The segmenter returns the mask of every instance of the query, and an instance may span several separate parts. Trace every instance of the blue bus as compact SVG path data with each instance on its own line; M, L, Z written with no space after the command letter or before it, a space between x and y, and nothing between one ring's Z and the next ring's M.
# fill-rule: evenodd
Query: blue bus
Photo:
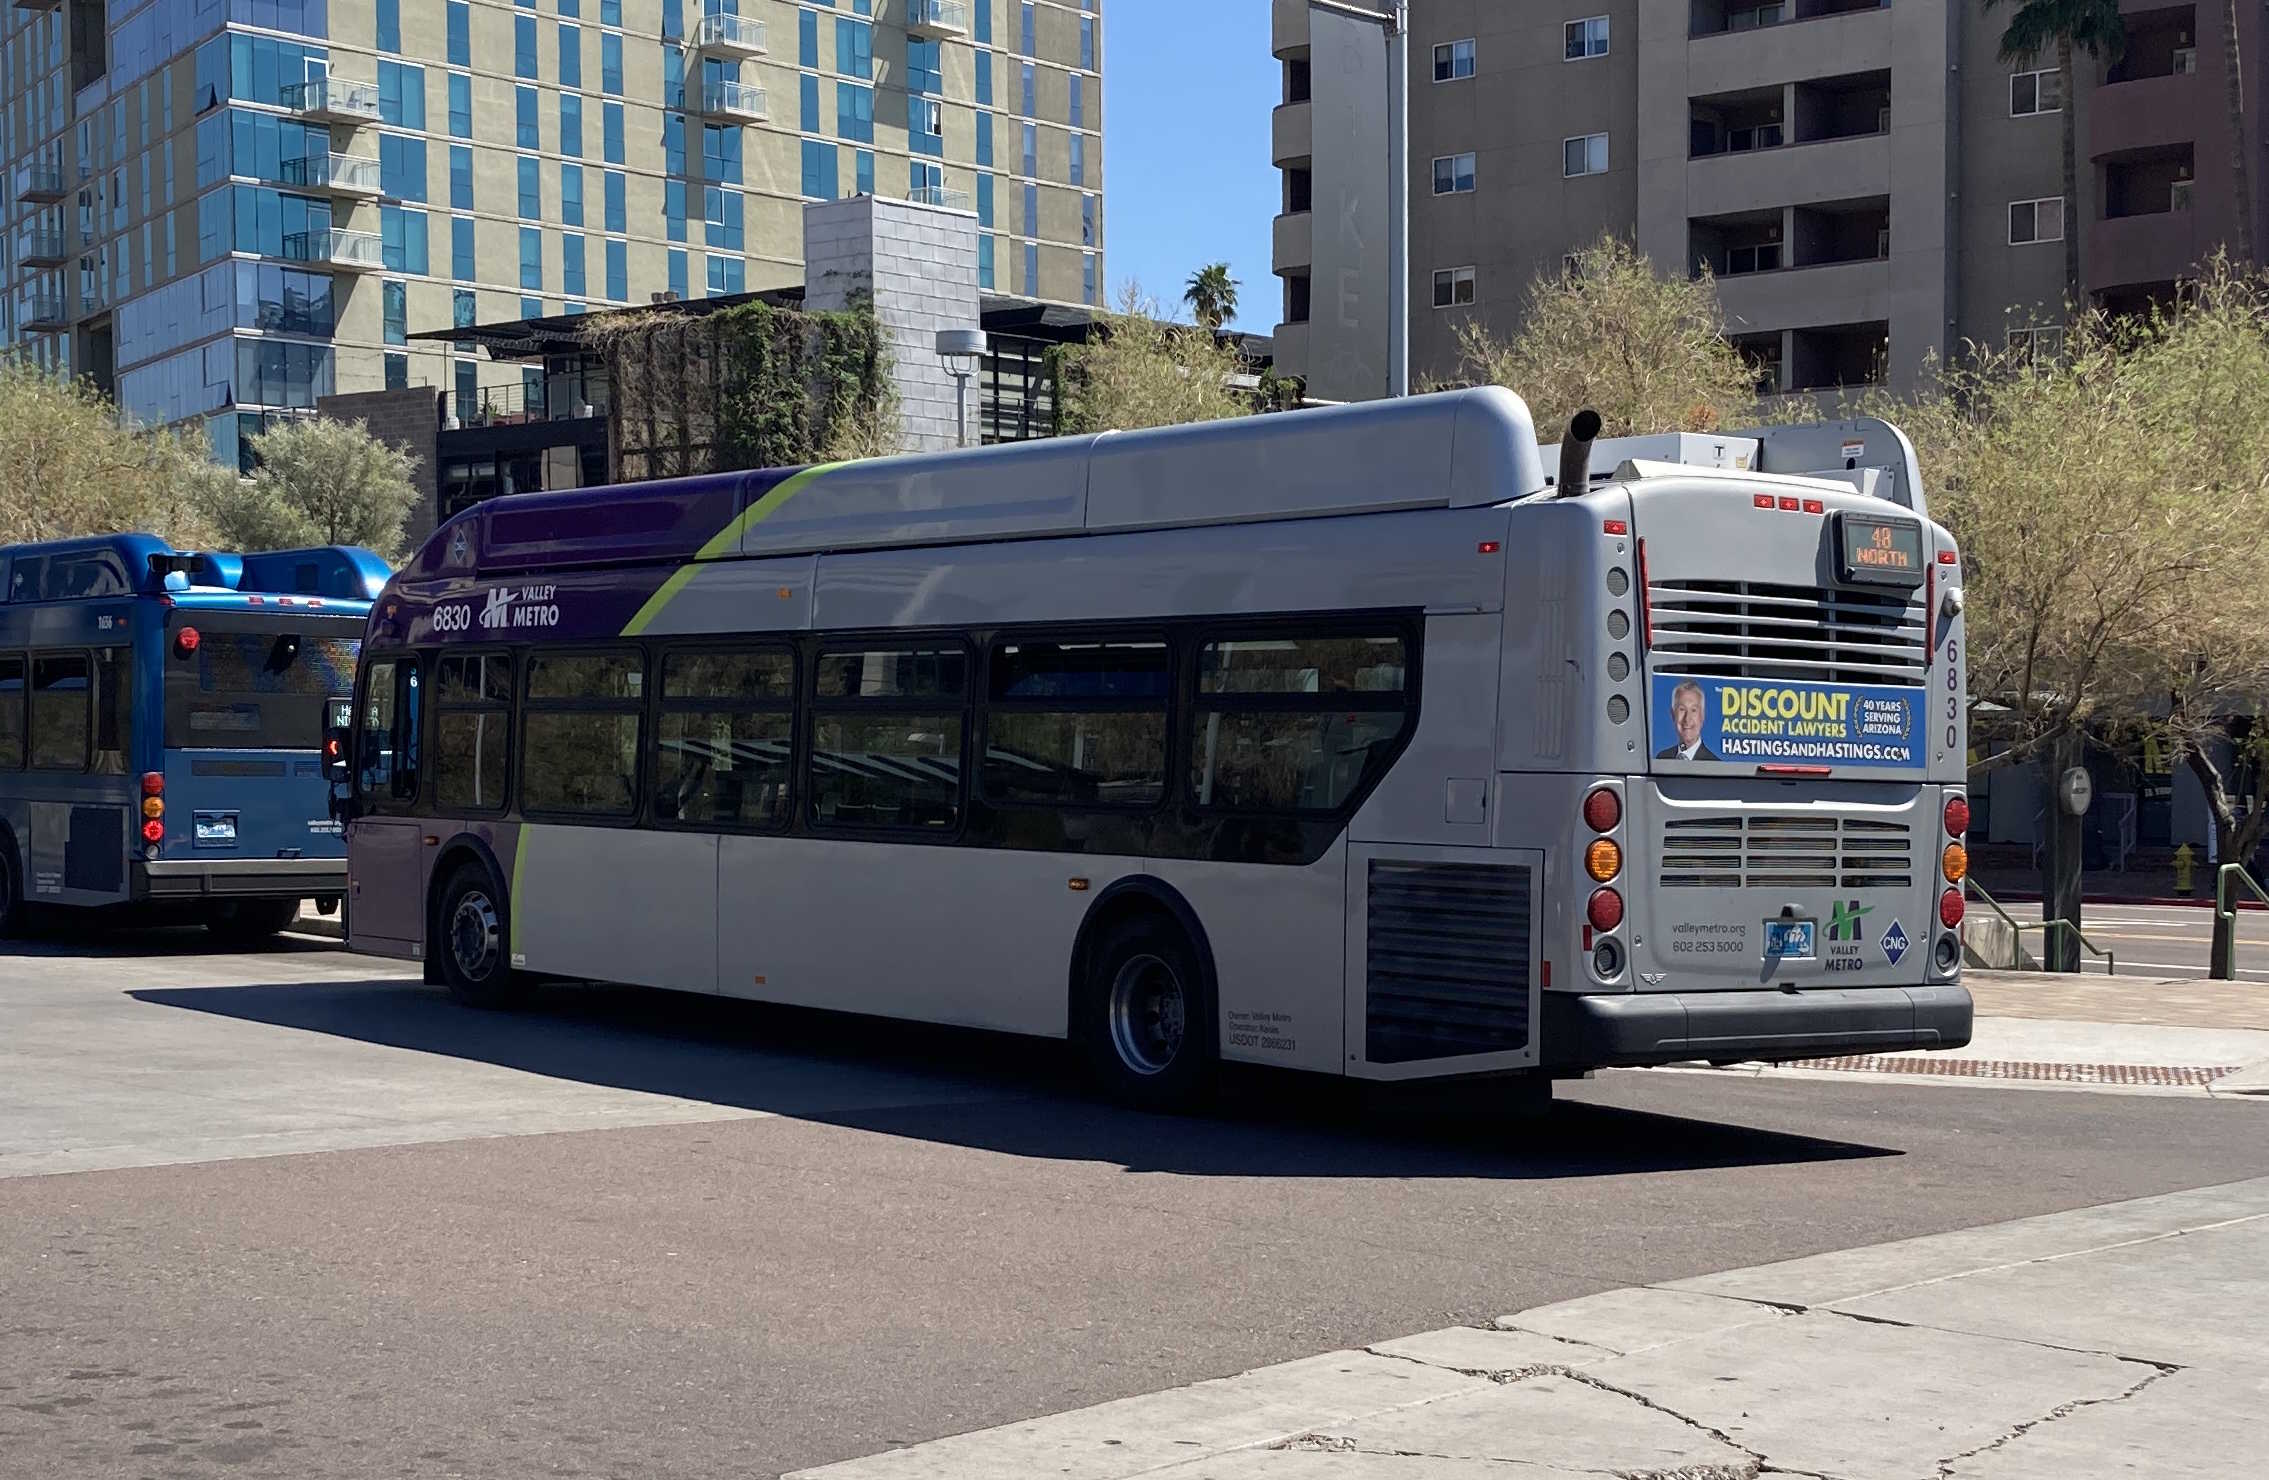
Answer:
M330 812L319 753L327 699L351 694L364 624L389 570L370 550L337 547L244 554L181 551L147 534L120 534L0 548L0 935L20 934L33 910L135 906L204 924L217 933L250 939L285 929L306 900L333 911L347 888L344 839Z

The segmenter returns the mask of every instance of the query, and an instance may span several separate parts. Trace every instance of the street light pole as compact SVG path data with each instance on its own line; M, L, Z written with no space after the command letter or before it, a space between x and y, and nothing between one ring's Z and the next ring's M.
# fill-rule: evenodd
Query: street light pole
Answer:
M1384 28L1389 72L1388 187L1388 396L1400 398L1410 394L1410 284L1408 258L1410 220L1409 159L1409 0L1387 0L1384 11L1342 0L1309 0L1311 7L1379 24Z
M965 448L968 444L966 392L969 378L988 349L988 338L981 330L950 329L938 331L935 348L956 384L957 446Z

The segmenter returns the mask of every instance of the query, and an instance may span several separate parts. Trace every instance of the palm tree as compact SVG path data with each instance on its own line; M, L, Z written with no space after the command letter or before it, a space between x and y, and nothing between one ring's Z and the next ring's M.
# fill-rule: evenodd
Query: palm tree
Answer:
M2237 0L2226 0L2223 8L2226 103L2233 146L2232 159L2237 250L2241 269L2250 270L2255 264L2253 237L2254 223L2244 116Z
M1217 261L1192 274L1186 287L1184 300L1191 308L1198 323L1209 330L1217 332L1237 315L1239 282L1230 275L1229 264Z
M2030 62L2054 46L2060 87L2063 191L2065 215L2063 239L2068 307L2076 310L2084 299L2080 268L2078 176L2073 55L2076 47L2105 64L2116 63L2124 51L2125 33L2118 0L2007 0L2013 11L1998 44L2002 62ZM1986 11L1995 10L2005 0L1981 0Z

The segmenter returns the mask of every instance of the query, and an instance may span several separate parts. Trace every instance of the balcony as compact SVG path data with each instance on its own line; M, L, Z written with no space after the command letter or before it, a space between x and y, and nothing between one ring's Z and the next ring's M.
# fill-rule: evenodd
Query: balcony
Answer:
M383 241L378 233L332 227L284 235L281 256L289 260L319 263L350 271L378 271L384 267Z
M64 231L58 226L35 226L28 227L18 236L17 257L20 265L31 267L54 267L62 265L68 260L69 254Z
M1848 198L1856 194L1888 195L1891 187L1891 145L1887 133L1738 152L1726 151L1693 159L1688 166L1688 199L1706 204L1713 215Z
M1786 19L1754 27L1731 25L1716 31L1698 23L1688 49L1689 96L1710 96L1781 84L1796 78L1829 78L1871 71L1888 71L1894 51L1891 9L1870 3L1846 8L1804 9ZM1697 21L1703 17L1702 7L1696 6Z
M2173 74L2102 84L2090 97L2086 133L2089 158L2099 161L2175 145L2196 143L2200 138L2210 96L2217 120L2221 117L2222 98L2218 86L2210 93L2197 74Z
M939 185L932 185L913 188L906 197L909 202L956 211L968 211L972 209L971 198L968 192Z
M442 395L443 429L451 431L606 418L609 410L605 383L579 385L571 378L541 380L532 392L525 384L509 384L482 388L469 397L452 391Z
M1276 215L1272 228L1272 271L1280 273L1289 269L1306 268L1313 264L1313 214L1308 211Z
M2159 211L2091 222L2085 255L2087 287L2097 293L2144 285L2167 283L2194 276L2197 263L2207 252L2211 239L2195 210Z
M68 328L70 323L66 297L58 293L26 294L21 303L20 328L27 332L57 332Z
M1312 100L1277 104L1271 116L1272 140L1271 163L1279 167L1308 160L1313 154L1314 121Z
M304 189L324 191L336 196L353 199L375 198L381 192L381 173L379 161L375 158L330 152L282 160L278 172L280 183Z
M14 173L14 194L21 201L46 203L62 200L67 193L64 171L59 161L42 159L29 161L19 166Z
M1281 59L1307 50L1311 43L1312 18L1308 0L1271 0L1271 42L1273 55Z
M356 81L333 76L287 85L279 90L279 101L284 107L309 120L352 125L375 122L380 118L379 90L375 82Z
M698 53L721 60L746 61L767 54L767 28L763 21L739 15L719 13L702 15L693 31L691 48Z
M906 27L909 39L917 41L937 41L965 39L969 33L970 22L968 5L962 0L906 0Z
M1892 304L1889 263L1883 261L1861 260L1747 273L1719 278L1715 285L1730 331L1740 335L1762 331L1835 325L1859 318L1889 320Z
M701 91L702 113L710 118L743 122L763 122L766 118L766 94L763 88L748 84L722 80L707 82Z

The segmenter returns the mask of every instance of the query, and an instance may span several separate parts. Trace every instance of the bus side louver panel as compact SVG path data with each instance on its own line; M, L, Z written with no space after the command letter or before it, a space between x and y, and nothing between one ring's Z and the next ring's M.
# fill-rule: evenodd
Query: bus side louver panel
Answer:
M1373 859L1368 863L1366 1052L1369 1062L1385 1064L1523 1050L1530 1040L1530 978L1533 877L1529 867Z

